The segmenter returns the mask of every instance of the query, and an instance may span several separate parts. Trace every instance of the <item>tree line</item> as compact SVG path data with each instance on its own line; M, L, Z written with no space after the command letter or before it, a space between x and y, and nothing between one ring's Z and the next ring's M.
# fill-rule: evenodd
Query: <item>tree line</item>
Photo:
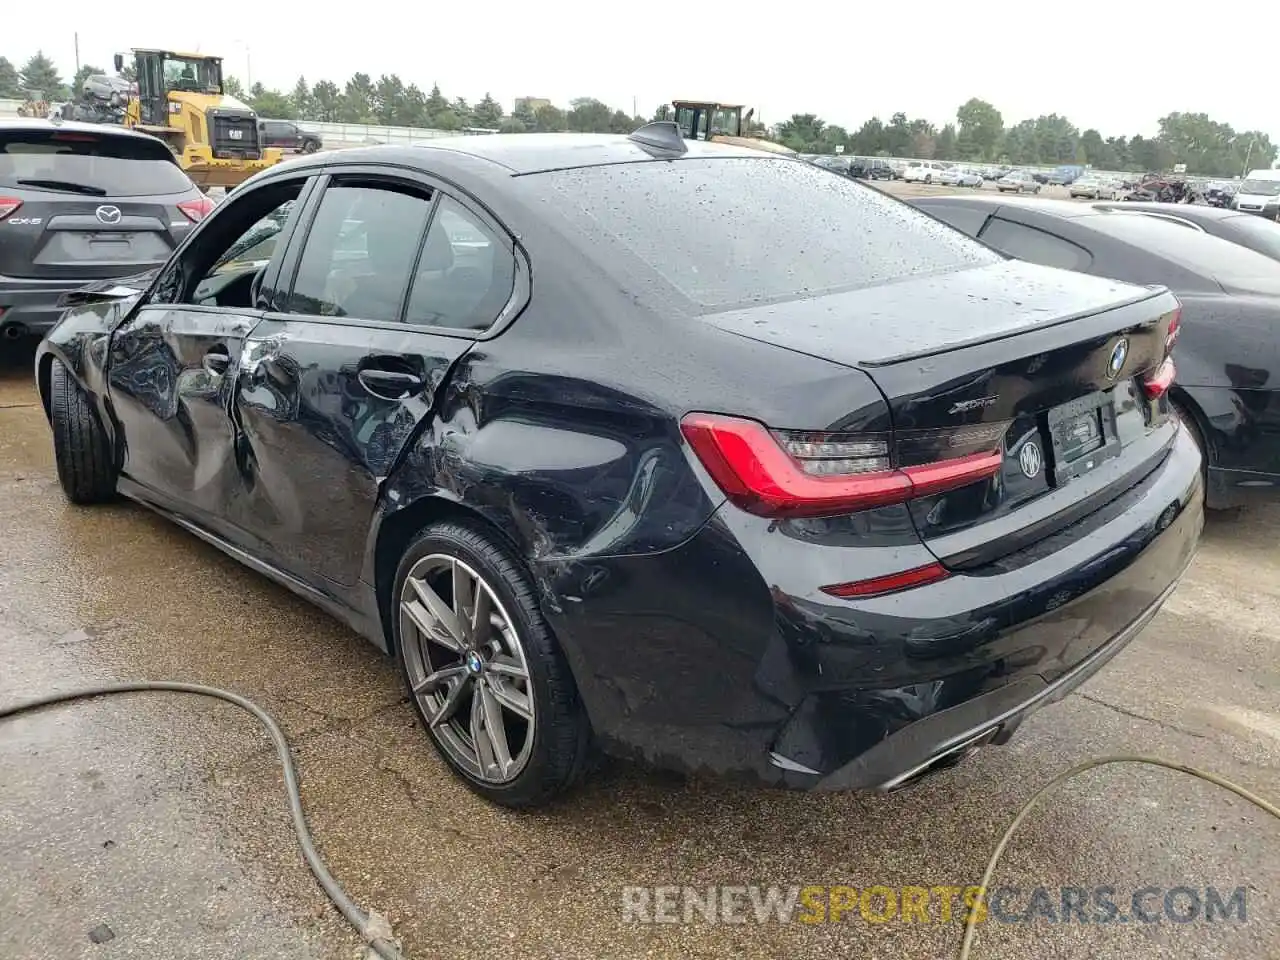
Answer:
M1088 164L1103 170L1165 171L1184 163L1189 174L1224 177L1240 175L1248 169L1271 166L1277 160L1278 148L1264 131L1240 131L1203 113L1174 112L1160 119L1156 136L1104 136L1096 129L1081 130L1067 118L1051 113L1008 126L997 107L974 97L958 108L954 120L939 127L928 120L894 112L887 122L873 116L855 130L825 122L814 114L796 114L768 129L758 125L748 133L774 139L802 153L835 153L839 147L845 154L1023 165ZM266 118L459 130L477 128L514 132L629 132L647 120L588 97L575 99L565 108L550 104L521 104L509 114L487 91L479 101L445 97L437 83L427 91L390 73L377 78L357 72L342 86L325 79L312 84L300 76L289 93L254 83L246 89L236 77L226 77L226 90ZM0 98L66 100L90 75L106 72L86 64L66 83L52 60L39 51L19 67L0 56ZM670 119L670 105L660 105L650 119Z

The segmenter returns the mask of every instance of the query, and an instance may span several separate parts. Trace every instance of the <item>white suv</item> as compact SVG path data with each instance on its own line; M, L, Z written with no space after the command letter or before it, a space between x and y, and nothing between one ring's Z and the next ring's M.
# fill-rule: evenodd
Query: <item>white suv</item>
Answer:
M902 175L903 181L931 183L938 181L940 173L947 168L947 165L939 162L931 161L910 161L906 167Z

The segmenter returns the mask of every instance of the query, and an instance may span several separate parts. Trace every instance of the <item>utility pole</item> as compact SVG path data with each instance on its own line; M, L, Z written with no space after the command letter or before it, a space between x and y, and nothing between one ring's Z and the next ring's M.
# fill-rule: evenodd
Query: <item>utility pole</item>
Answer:
M638 116L637 102L637 98L633 94L633 117Z
M76 73L78 74L81 67L78 40L78 32L73 33L74 41Z

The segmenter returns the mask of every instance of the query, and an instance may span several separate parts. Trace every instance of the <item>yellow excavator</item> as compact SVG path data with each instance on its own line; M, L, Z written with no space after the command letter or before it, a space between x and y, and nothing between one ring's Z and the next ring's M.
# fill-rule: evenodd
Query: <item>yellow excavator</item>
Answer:
M675 121L685 138L726 143L791 156L797 155L795 151L783 145L760 138L742 135L754 114L754 108L750 109L743 115L744 106L702 101L677 100L672 102Z
M282 161L283 150L261 146L258 119L253 109L225 93L221 57L153 49L133 49L131 54L136 76L136 92L129 92L122 125L155 135L169 143L183 169L203 191L213 187L234 188L256 173ZM123 72L126 54L115 54L114 65L117 73Z

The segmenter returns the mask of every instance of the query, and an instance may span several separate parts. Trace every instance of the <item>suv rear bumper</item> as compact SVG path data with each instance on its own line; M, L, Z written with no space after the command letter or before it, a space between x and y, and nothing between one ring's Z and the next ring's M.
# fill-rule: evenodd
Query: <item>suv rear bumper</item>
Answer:
M63 311L58 302L63 295L77 291L89 284L97 281L93 279L75 280L62 279L52 280L0 277L0 327L12 328L17 324L25 334L43 335L56 324Z

